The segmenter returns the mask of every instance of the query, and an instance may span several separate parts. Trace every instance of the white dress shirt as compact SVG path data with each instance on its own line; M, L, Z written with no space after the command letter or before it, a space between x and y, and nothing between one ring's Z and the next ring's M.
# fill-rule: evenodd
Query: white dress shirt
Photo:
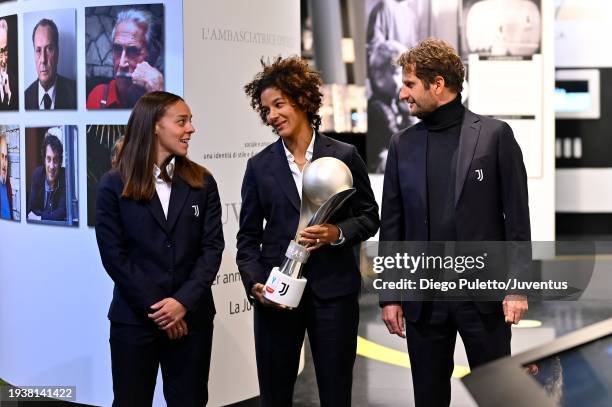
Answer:
M297 190L301 201L302 197L303 173L299 168L298 164L295 162L295 158L291 152L286 147L283 140L281 140L287 159ZM315 136L314 130L313 132L309 146L307 148L305 155L306 162L310 163L312 160L314 146ZM336 225L340 233L339 238L336 242L332 242L331 245L338 245L343 243L345 239L342 230Z
M55 83L47 90L44 89L41 84L39 80L38 83L38 94L39 110L45 110L43 98L44 98L45 93L49 94L49 95L51 99L51 106L50 108L51 110L55 108L55 100L56 92Z
M164 181L161 177L161 169L156 165L154 165L154 171L155 185L156 191L162 206L164 214L167 220L168 213L168 209L170 200L171 190L172 183ZM173 176L175 161L173 157L166 167L166 170L171 179Z
M292 175L299 195L301 200L302 196L302 186L303 174L298 165L295 161L293 154L289 151L285 145L283 140L281 139L283 146ZM313 154L314 142L315 136L313 131L310 143L305 154L305 158L307 163L311 162Z

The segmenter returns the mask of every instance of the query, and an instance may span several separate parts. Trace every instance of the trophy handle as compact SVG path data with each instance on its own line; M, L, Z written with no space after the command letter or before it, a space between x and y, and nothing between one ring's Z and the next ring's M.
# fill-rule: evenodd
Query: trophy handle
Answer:
M321 206L315 213L308 223L307 226L322 224L327 222L332 216L346 201L346 200L356 192L356 188L350 188L343 191L339 192L335 194L326 201Z

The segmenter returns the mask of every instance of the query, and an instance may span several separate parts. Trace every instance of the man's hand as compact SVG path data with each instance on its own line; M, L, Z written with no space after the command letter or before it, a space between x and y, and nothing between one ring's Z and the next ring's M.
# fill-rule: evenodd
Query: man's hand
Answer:
M336 225L328 224L324 224L320 225L316 225L310 226L301 231L299 235L299 243L311 244L307 249L309 251L315 250L326 244L337 242L340 237L340 230Z
M162 329L166 329L173 326L186 315L186 309L180 302L173 298L168 297L152 305L150 308L157 312L147 315L151 319Z
M390 334L394 334L402 338L405 338L405 326L402 307L398 304L388 304L383 307L382 312L382 319L386 326Z
M263 305L280 309L287 309L287 307L276 303L269 300L264 297L264 291L265 287L264 284L259 283L255 283L251 289L251 295L258 301Z
M503 301L503 310L505 318L506 323L518 324L527 310L528 310L528 302L527 297L520 295L507 295Z
M160 71L150 65L148 62L145 61L138 64L132 73L132 80L133 84L143 87L147 92L158 91L164 91L164 78Z
M3 71L4 72L0 72L0 80L2 88L4 94L8 96L7 100L10 101L11 97L11 92L10 88L9 77L7 72Z
M179 339L184 336L188 334L188 327L186 322L182 319L181 318L176 324L165 330L169 338L169 339L174 340Z

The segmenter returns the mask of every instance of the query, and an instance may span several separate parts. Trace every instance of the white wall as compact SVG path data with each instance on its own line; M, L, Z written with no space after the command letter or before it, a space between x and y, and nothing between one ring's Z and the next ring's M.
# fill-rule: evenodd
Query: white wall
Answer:
M257 114L251 108L242 87L261 69L260 58L271 59L279 55L300 54L300 5L298 0L191 0L185 2L184 19L185 53L185 97L193 112L197 132L190 142L190 156L210 169L218 182L224 213L224 232L226 245L218 284L214 291L217 314L215 326L211 377L210 381L211 405L225 404L259 394L257 380L253 337L252 311L242 311L246 298L241 281L222 282L238 272L235 262L241 184L248 157L261 150L263 146L276 140L270 129L262 125ZM233 312L236 306L240 307L240 312Z
M246 159L218 160L204 158L205 154L219 151L256 152L262 147L244 147L247 141L273 141L271 133L260 125L242 93L242 87L259 68L259 57L299 52L299 0L183 0L114 0L15 1L0 5L0 16L18 13L19 35L19 66L20 88L22 93L34 77L26 77L24 68L32 71L31 59L23 50L31 47L31 31L24 33L24 13L57 9L76 8L76 69L78 92L78 111L25 112L22 94L20 112L0 112L0 124L17 124L21 126L21 174L25 174L24 158L24 127L60 124L77 125L79 134L78 156L80 203L80 222L78 228L27 224L23 215L21 222L0 221L0 377L17 385L75 385L78 402L107 406L112 402L112 390L107 312L112 295L112 282L101 266L93 229L87 227L86 148L85 137L87 124L126 124L130 112L126 110L90 111L85 110L85 7L115 4L165 3L165 76L166 90L185 96L192 109L197 133L193 139L191 156L211 169L220 184L227 247L221 272L222 276L232 275L236 270L234 261L240 186ZM235 402L258 394L254 360L251 313L229 313L230 304L244 303L244 291L240 282L220 284L213 290L218 311L215 327L210 393L212 406ZM264 44L202 40L202 27L243 30L278 34L277 42ZM158 390L154 405L165 405ZM20 189L26 191L25 179L22 175ZM21 195L21 207L25 207L25 194Z

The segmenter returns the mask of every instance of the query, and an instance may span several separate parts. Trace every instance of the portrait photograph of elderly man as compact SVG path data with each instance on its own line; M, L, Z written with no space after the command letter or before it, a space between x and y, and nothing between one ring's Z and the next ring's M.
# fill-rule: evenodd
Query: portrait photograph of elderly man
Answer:
M130 109L142 95L148 92L164 90L163 30L164 14L163 4L116 7L89 7L85 8L86 22L86 35L87 109Z
M19 125L0 125L0 219L20 221L20 196L19 159Z
M17 14L8 16L0 17L0 111L15 110L19 110L19 80L18 76L17 23Z
M27 218L28 222L42 223L60 225L78 225L78 203L76 150L77 130L76 126L55 126L53 127L31 127L25 129L26 150Z
M24 33L31 36L24 45L24 58L25 62L24 83L29 84L25 91L24 98L26 110L46 110L77 109L76 74L76 56L75 9L67 9L24 14Z

